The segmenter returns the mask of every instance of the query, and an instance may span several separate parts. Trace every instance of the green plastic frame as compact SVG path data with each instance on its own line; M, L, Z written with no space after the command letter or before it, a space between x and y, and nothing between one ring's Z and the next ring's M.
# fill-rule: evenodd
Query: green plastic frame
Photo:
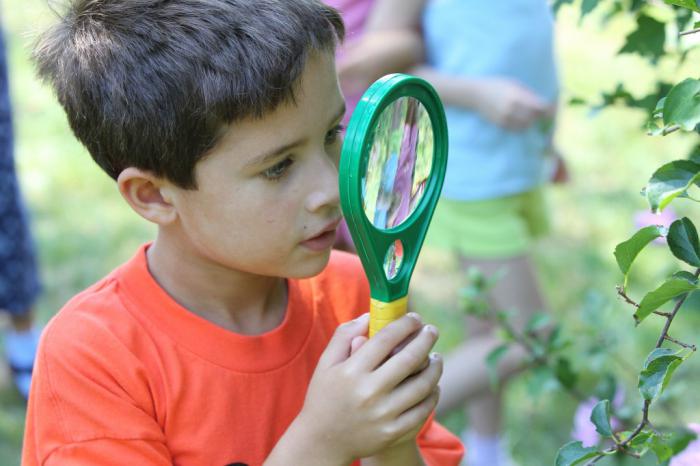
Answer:
M370 284L371 297L379 301L390 302L406 296L411 277L431 219L442 188L447 163L448 143L447 125L443 106L438 95L432 86L423 79L403 74L392 74L379 79L364 93L349 122L342 150L339 171L339 183L341 206L352 237ZM365 215L362 200L362 186L363 164L374 142L374 129L380 116L385 108L401 97L411 97L417 99L425 108L431 121L434 138L432 168L424 193L417 207L401 225L387 230L377 229ZM397 275L391 279L386 278L383 266L385 256L389 248L397 239L403 244L403 260Z

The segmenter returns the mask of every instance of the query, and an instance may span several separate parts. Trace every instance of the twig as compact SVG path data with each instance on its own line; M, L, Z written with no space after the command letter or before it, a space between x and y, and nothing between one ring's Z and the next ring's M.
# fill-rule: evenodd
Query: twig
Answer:
M700 28L696 28L694 29L680 32L679 35L680 36L684 36L694 34L700 32Z
M660 337L657 341L655 348L660 348L668 335L668 332L672 322L675 317L683 304L689 295L687 292L676 304L673 309L670 316L668 316ZM700 275L700 268L695 271L694 275L697 279Z
M663 129L661 133L664 137L665 136L672 133L677 131L681 128L680 125L673 125Z
M619 285L616 286L616 287L618 295L622 297L627 303L633 305L634 307L639 308L639 304L631 299L626 293L623 287Z
M687 349L691 349L694 353L697 349L696 346L692 344L690 344L684 343L668 335L665 335L664 338L665 340L670 341L682 347Z
M550 362L548 358L548 352L543 355L538 355L530 341L522 335L518 333L514 327L505 319L501 320L497 319L496 323L501 325L510 336L514 339L516 343L520 345L532 356L534 361L539 364L545 366L549 366ZM582 393L573 387L568 387L564 386L565 391L568 393L579 402L584 401L587 397Z

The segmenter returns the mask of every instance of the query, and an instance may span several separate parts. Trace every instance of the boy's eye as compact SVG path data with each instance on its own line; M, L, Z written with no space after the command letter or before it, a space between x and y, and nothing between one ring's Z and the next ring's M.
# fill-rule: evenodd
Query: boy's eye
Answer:
M285 174L290 166L293 164L293 160L288 157L283 160L272 166L263 171L262 174L266 179L271 180L278 180L282 178Z
M333 144L338 141L339 137L345 129L344 125L339 124L327 132L325 138L325 142L329 145Z

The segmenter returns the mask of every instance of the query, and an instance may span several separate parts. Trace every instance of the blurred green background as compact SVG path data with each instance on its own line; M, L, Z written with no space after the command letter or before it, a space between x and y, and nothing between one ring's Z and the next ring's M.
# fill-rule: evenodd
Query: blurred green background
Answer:
M665 161L685 157L695 141L680 135L651 138L642 130L646 114L621 108L607 109L593 117L587 107L562 105L557 141L569 165L572 178L568 184L550 189L553 232L538 248L537 262L545 289L555 315L565 324L565 332L576 339L572 352L576 369L593 374L606 367L615 371L627 382L629 404L637 405L636 379L643 360L659 335L660 323L651 320L635 330L630 309L615 297L615 286L621 279L612 254L615 245L633 233L635 213L647 207L639 192L654 169ZM112 181L98 169L81 146L73 139L63 114L50 91L36 79L28 57L34 39L54 18L46 0L0 0L4 30L9 46L11 90L14 103L17 142L16 159L38 247L45 290L37 306L38 318L43 324L73 295L131 256L137 246L151 237L154 229L131 212L122 201ZM621 81L636 96L646 95L659 76L675 83L690 75L691 69L680 69L662 60L655 68L636 56L616 55L633 23L629 18L618 18L604 26L594 14L580 24L573 8L563 8L558 16L557 35L564 103L576 96L598 103L601 91L610 91ZM515 458L525 466L551 464L558 448L568 440L575 403L554 384L541 384L530 377L521 377L508 388L508 436ZM651 415L654 423L700 421L700 407L694 387L700 382L697 360L690 360L678 371L662 406ZM25 409L8 382L5 368L0 379L0 465L19 465ZM678 266L660 246L644 252L632 280L638 292L652 288ZM441 349L447 350L460 339L458 310L445 309L420 299L421 309L442 327ZM692 299L674 325L672 335L695 344L700 316L696 300ZM444 420L455 431L463 426L458 415ZM681 202L677 212L685 215L687 206ZM691 53L687 63L697 62L697 53Z

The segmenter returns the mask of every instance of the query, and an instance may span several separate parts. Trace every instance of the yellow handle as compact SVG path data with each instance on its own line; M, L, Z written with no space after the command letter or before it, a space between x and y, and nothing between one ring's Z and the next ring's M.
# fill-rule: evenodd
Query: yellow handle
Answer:
M407 308L407 295L397 300L388 303L373 299L371 299L370 306L370 312L369 335L371 337L392 321L396 320L406 314Z

